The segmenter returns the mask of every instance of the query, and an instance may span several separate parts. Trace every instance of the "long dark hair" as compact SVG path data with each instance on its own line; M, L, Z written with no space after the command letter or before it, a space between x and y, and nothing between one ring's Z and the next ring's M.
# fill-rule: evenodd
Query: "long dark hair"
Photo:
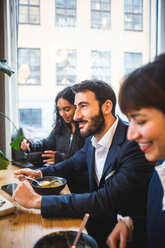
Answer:
M147 64L137 69L127 76L124 80L120 88L119 95L119 104L122 112L125 114L133 110L138 110L142 108L154 108L158 109L164 113L165 113L165 54L160 54L162 55L157 56L154 61Z
M60 116L59 111L57 105L57 101L58 103L59 98L62 98L68 101L69 103L74 105L74 101L75 95L73 91L72 92L72 87L67 87L65 88L57 94L56 98L55 99L54 117L53 127L56 134L59 133L57 134L62 134L63 130L68 126L70 126L70 124L66 124L63 118Z

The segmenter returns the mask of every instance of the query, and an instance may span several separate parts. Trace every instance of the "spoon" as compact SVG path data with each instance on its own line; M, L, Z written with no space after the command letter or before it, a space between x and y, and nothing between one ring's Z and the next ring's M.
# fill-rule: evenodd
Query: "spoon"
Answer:
M39 187L40 185L41 187L41 183L35 179L32 178L25 175L23 176L28 179L37 183Z
M48 182L42 183L41 183L35 179L32 178L24 175L24 177L32 181L34 181L41 187L42 186L43 187L48 186L55 182L55 181L59 183L60 183L60 181L56 179Z
M72 244L71 248L76 248L76 245L82 232L82 231L84 228L88 220L89 216L89 215L87 212L84 216L82 221L78 232L74 241L73 246Z

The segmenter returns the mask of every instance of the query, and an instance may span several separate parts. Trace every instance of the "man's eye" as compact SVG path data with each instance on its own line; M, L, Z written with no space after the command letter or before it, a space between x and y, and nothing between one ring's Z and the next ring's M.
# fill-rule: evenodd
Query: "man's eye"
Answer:
M82 104L81 107L81 108L85 108L87 105L86 104Z

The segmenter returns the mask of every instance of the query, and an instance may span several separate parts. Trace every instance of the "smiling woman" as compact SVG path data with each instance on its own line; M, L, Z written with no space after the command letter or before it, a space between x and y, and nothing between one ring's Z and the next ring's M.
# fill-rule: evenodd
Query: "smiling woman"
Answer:
M53 129L48 137L44 139L35 142L31 140L24 140L21 144L21 150L26 151L34 152L43 151L42 158L43 156L43 162L51 165L59 162L70 157L78 151L84 144L84 138L81 137L78 125L78 123L73 120L75 110L74 103L74 94L71 87L67 87L58 93L55 100L54 121L54 125Z
M130 120L130 125L128 131L128 138L131 140L135 140L139 143L141 148L145 153L147 159L151 160L155 160L165 158L165 143L164 145L165 137L165 101L164 103L165 96L164 77L165 79L164 69L165 57L165 53L155 58L154 62L150 63L143 67L137 70L133 73L127 77L121 87L119 94L119 101L122 112L126 114Z
M128 113L128 117L130 121L130 123L127 136L129 140L134 140L139 144L140 148L145 154L146 158L151 161L154 161L158 159L164 159L165 157L165 131L164 133L165 127L165 116L163 112L154 108L143 108L138 111L133 111Z
M139 144L140 148L144 153L146 158L151 161L160 160L165 159L165 105L164 101L165 97L165 54L161 54L152 62L136 70L125 78L123 83L121 86L119 94L119 101L121 109L129 118L130 122L127 136L129 140L134 140ZM165 247L165 238L164 234L165 226L165 162L161 161L163 163L155 168L155 171L150 183L148 194L147 216L141 216L140 218L136 216L132 216L133 223L129 217L122 218L123 221L118 222L115 228L107 240L107 244L111 247L117 248L117 245L120 237L124 237L120 241L120 246L126 247L127 239L132 236L130 232L133 232L133 247L146 247L146 238L148 243L147 247L154 248L160 248ZM144 235L147 231L147 237ZM133 231L133 224L135 231Z

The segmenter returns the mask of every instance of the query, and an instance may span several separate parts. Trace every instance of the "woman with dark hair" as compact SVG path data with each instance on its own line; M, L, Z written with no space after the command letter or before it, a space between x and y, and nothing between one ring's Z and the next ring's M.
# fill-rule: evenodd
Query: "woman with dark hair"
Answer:
M135 216L127 217L118 216L118 220L120 220L108 238L107 243L109 247L114 248L120 247L124 248L132 235L133 239L133 245L129 247L165 248L165 160L164 162L165 156L165 54L156 57L154 61L136 70L126 77L119 91L119 101L120 107L123 113L126 114L130 122L127 135L129 140L134 140L139 144L140 148L144 153L146 158L150 161L157 161L157 166L155 167L155 171L151 180L148 193L147 214L148 215L139 217Z
M31 140L25 140L21 142L21 151L27 151L32 152L43 151L42 158L43 156L43 163L54 164L69 158L82 148L84 144L84 138L81 137L78 125L73 119L74 113L75 112L74 101L75 94L73 92L71 87L67 87L57 94L55 101L54 120L54 124L53 129L48 137L39 141L35 142Z

